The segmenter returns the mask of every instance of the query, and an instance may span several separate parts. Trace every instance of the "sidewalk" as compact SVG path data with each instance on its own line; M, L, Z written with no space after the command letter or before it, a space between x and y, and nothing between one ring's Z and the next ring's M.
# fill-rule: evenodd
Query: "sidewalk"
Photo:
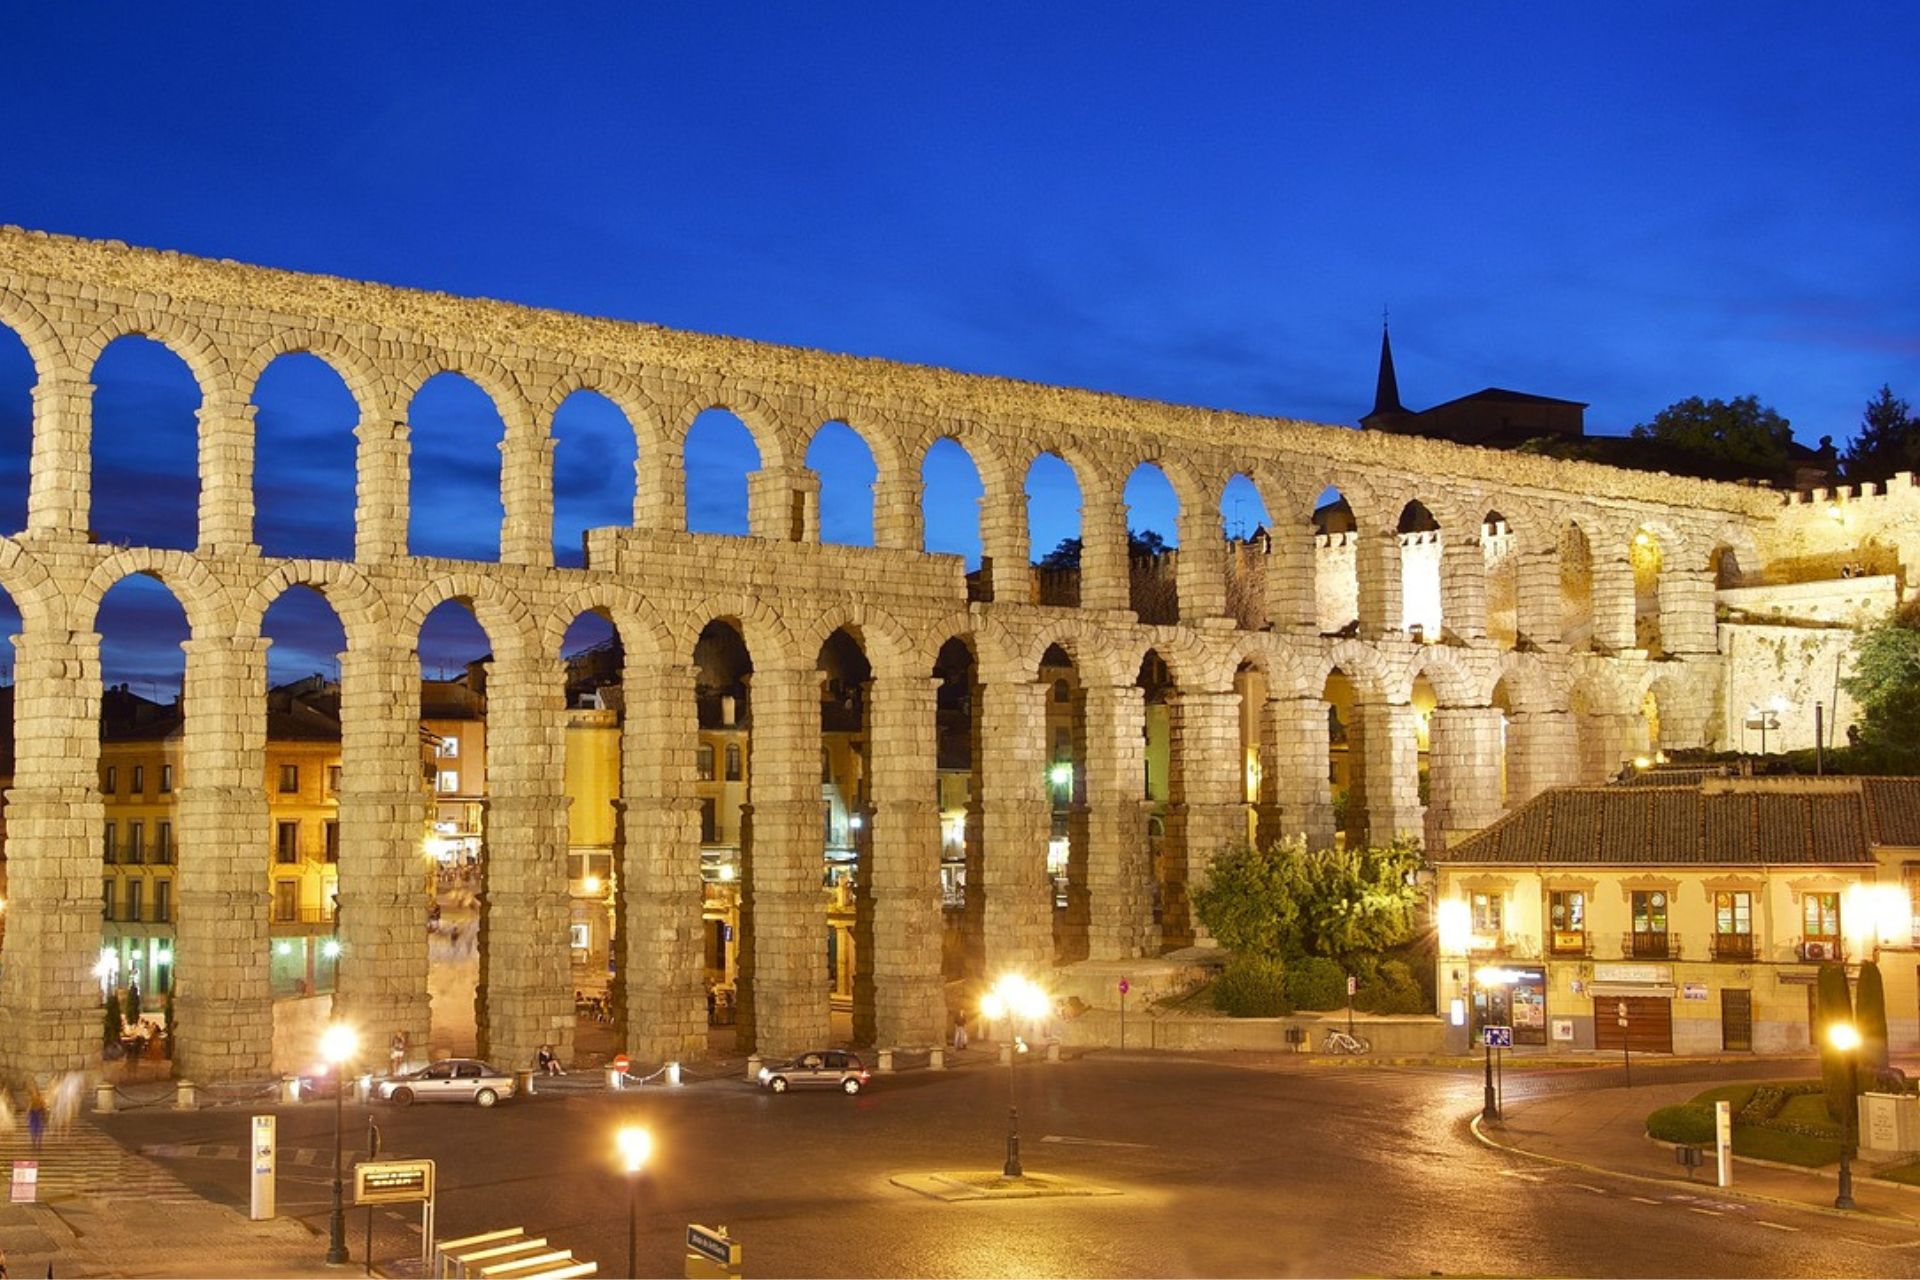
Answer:
M1690 1181L1670 1146L1650 1140L1645 1133L1645 1116L1659 1107L1686 1102L1709 1086L1699 1082L1571 1092L1508 1102L1503 1119L1490 1123L1475 1120L1475 1132L1484 1143L1576 1167L1656 1181L1686 1184L1710 1194L1717 1190L1711 1151ZM1835 1167L1805 1170L1735 1157L1732 1186L1720 1193L1832 1212L1838 1181ZM1920 1190L1875 1180L1865 1166L1856 1163L1854 1181L1855 1212L1920 1227Z
M324 1265L325 1243L292 1218L253 1223L231 1209L204 1200L154 1162L124 1149L82 1116L65 1135L49 1135L41 1152L32 1152L22 1131L0 1134L0 1170L11 1171L13 1161L38 1159L39 1186L35 1204L0 1203L0 1240L12 1275L107 1276L287 1277L339 1274Z

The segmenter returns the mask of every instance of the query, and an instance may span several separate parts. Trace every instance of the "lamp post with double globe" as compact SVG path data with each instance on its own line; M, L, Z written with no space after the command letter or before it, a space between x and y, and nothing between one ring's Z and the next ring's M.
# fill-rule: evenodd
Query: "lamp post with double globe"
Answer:
M1015 1028L1017 1019L1024 1019L1030 1023L1046 1015L1051 1005L1046 994L1035 982L1015 974L1009 974L1002 977L981 1001L981 1013L991 1021L1006 1020L1009 1039L1009 1126L1003 1176L1007 1178L1023 1177L1020 1153L1019 1120L1016 1083L1018 1059L1025 1047Z

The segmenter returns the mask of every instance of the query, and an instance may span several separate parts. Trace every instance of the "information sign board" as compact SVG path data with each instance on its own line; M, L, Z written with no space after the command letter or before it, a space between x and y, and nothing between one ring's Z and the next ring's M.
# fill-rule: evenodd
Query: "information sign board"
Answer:
M1489 1048L1511 1048L1513 1044L1512 1031L1512 1026L1490 1026L1483 1027L1483 1046Z
M430 1160L406 1160L402 1161L362 1161L354 1166L354 1188L355 1204L359 1206L396 1203L408 1203L431 1200L434 1187L434 1162Z

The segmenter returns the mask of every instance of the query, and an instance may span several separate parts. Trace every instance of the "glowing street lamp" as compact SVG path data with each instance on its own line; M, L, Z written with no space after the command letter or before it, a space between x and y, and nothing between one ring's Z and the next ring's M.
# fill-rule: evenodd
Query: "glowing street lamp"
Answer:
M330 1226L330 1242L325 1261L330 1265L344 1265L349 1259L345 1238L343 1183L343 1107L345 1087L345 1064L352 1060L358 1050L358 1036L351 1027L339 1022L328 1025L320 1040L321 1055L331 1068L336 1097L336 1136Z
M1023 1018L1030 1022L1045 1016L1050 1008L1050 1001L1044 990L1030 980L1015 974L1006 974L981 1000L981 1013L990 1021L1007 1020L1009 1036L1009 1127L1003 1177L1022 1178L1016 1085L1017 1061L1026 1048L1014 1028L1015 1020Z
M637 1215L640 1180L653 1149L650 1130L642 1126L630 1125L617 1130L616 1141L622 1167L627 1177L629 1186L629 1246L627 1276L637 1278Z
M1837 1021L1829 1025L1827 1035L1832 1047L1845 1055L1847 1066L1847 1102L1843 1120L1843 1138L1840 1156L1837 1194L1833 1205L1840 1209L1854 1209L1856 1205L1852 1195L1852 1177L1850 1161L1855 1149L1858 1100L1858 1050L1862 1042L1861 1032L1853 1022Z

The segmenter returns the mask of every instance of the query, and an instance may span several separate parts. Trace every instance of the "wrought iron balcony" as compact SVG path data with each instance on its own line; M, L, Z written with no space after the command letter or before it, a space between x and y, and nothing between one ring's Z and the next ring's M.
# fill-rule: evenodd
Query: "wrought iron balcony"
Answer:
M1750 933L1715 932L1711 936L1712 958L1717 961L1727 961L1750 962L1755 958L1756 950L1754 935Z
M1662 960L1677 959L1680 953L1679 940L1677 936L1665 931L1656 932L1636 930L1628 933L1623 937L1622 958L1638 960Z

